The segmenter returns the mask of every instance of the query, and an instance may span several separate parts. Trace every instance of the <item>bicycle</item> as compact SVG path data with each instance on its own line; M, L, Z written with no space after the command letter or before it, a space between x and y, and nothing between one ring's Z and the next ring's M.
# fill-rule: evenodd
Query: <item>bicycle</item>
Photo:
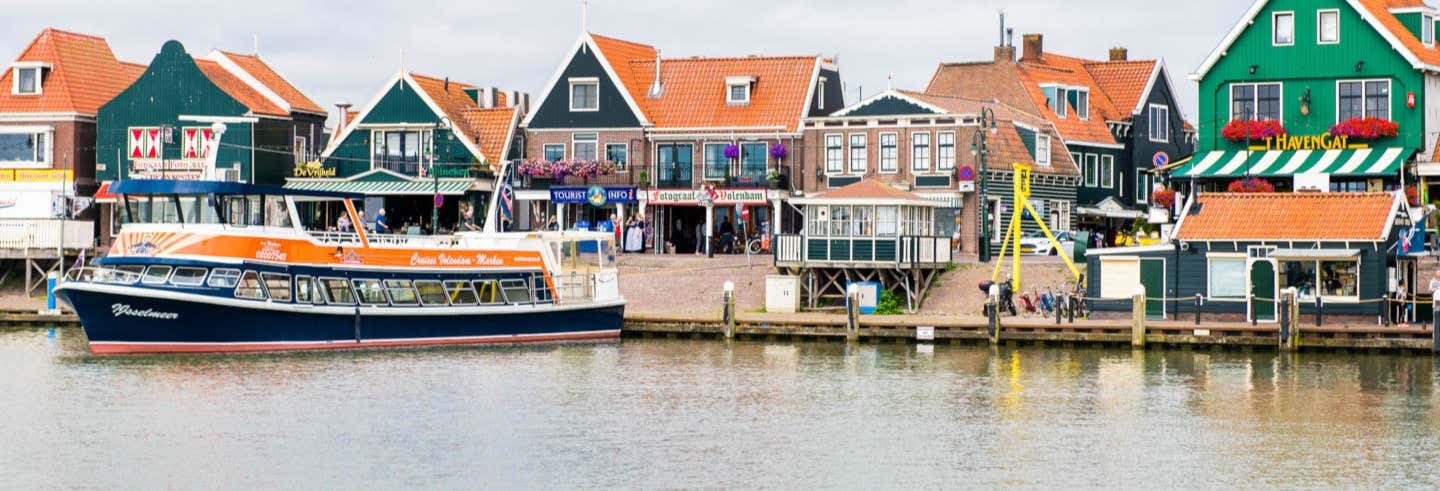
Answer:
M769 235L757 237L745 242L743 250L747 253L753 255L771 252Z

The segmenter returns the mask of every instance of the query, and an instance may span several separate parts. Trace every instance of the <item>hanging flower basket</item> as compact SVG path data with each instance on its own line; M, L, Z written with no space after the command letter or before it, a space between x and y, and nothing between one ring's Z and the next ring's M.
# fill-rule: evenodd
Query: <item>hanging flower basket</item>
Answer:
M1161 189L1153 192L1150 197L1150 201L1153 206L1169 209L1174 207L1176 199L1176 191L1172 189Z
M1380 118L1350 118L1333 125L1330 129L1329 133L1334 136L1345 136L1353 140L1375 140L1398 136L1398 123Z
M1288 133L1280 121L1268 120L1231 120L1221 131L1221 136L1233 142L1243 142L1247 140L1247 133L1250 141L1260 140Z
M770 156L778 161L785 159L788 155L788 149L784 143L778 143L770 148Z
M1405 193L1407 201L1410 206L1419 206L1419 196L1418 189L1414 187L1405 187Z
M1227 191L1233 193L1272 193L1275 191L1273 185L1266 180L1254 177L1239 179L1231 182L1227 187Z
M740 152L738 145L734 144L728 144L724 149L724 153L725 158L730 159L738 159Z

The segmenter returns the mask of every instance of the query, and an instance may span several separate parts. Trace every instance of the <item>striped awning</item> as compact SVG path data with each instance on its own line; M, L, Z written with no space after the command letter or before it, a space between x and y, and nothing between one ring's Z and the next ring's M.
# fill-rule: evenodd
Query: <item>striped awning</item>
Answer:
M288 189L315 191L328 191L358 193L375 196L414 195L435 195L437 185L435 181L425 180L395 181L372 181L333 179L310 179L302 180L292 179L283 186ZM439 179L438 184L439 195L462 195L470 188L474 181L469 179Z
M929 201L940 203L941 207L952 208L963 208L963 197L958 193L925 193L915 193L919 196Z
M1212 151L1198 156L1189 163L1172 174L1174 178L1226 178L1243 176L1270 177L1287 177L1299 174L1327 174L1335 176L1379 176L1396 174L1402 164L1414 153L1414 149L1396 147L1392 148L1377 148L1330 150Z

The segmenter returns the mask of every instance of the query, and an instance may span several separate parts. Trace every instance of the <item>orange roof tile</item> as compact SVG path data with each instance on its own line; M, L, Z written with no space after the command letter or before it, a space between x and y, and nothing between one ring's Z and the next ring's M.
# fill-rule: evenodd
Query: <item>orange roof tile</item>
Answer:
M819 194L816 198L837 199L859 199L910 200L923 201L924 198L912 193L895 188L878 180L862 179L861 181Z
M1399 40L1402 45L1423 63L1440 66L1440 49L1426 45L1419 40L1417 36L1404 26L1397 17L1388 10L1392 8L1419 7L1427 7L1423 0L1354 0L1372 15L1391 34Z
M198 58L193 60L199 69L218 87L237 101L249 108L252 113L277 116L289 116L288 112L268 99L222 67L217 62Z
M238 54L221 51L220 53L236 63L242 69L290 105L293 110L323 114L327 112L304 94L257 56Z
M1085 63L1084 66L1103 93L1109 97L1116 111L1120 113L1116 115L1119 119L1126 119L1137 106L1147 90L1148 84L1157 64L1155 60L1138 60L1134 61L1110 61Z
M1181 240L1322 240L1333 241L1356 240L1372 241L1384 239L1389 232L1386 227L1397 204L1396 197L1391 193L1222 193L1200 194L1187 215L1183 216L1176 237Z
M518 122L516 109L512 107L500 107L496 108L473 108L462 111L463 121L478 141L478 145L484 155L493 162L499 162L504 160L509 141Z
M1020 77L1038 112L1047 117L1067 140L1071 140L1107 144L1116 144L1105 120L1119 120L1129 116L1128 112L1121 116L1106 94L1098 85L1085 67L1087 60L1050 53L1044 53L1039 61L1022 61L1016 64L1016 73ZM1044 93L1039 85L1046 83L1055 83L1089 88L1090 113L1088 119L1082 120L1073 113L1064 118L1049 109Z
M1032 164L1036 172L1047 174L1079 175L1078 166L1064 146L1060 136L1047 119L995 101L988 101L956 96L946 96L902 90L897 90L903 94L958 115L979 114L981 106L990 108L998 121L997 130L988 141L989 157L987 165L998 170L1012 169L1014 163ZM1051 137L1051 164L1047 167L1037 165L1034 156L1021 139L1014 123L1018 123L1039 129Z
M803 114L818 58L801 56L779 57L710 57L666 58L661 60L662 96L650 99L647 94L653 81L657 52L652 46L591 34L592 38L646 118L657 128L697 128L750 127L796 131ZM746 76L755 78L750 103L746 105L727 105L725 78L732 76Z
M143 73L144 66L117 61L106 40L100 37L47 28L39 33L15 61L41 62L48 63L51 68L44 77L40 95L12 95L10 89L14 70L7 68L0 77L0 113L34 113L38 112L71 113L94 116L100 107L131 84Z

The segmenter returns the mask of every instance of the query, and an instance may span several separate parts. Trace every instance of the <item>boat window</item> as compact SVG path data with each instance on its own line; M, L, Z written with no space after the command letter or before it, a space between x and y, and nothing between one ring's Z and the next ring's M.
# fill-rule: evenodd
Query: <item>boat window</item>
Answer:
M419 292L421 301L425 305L438 305L443 306L447 304L447 296L440 281L436 280L417 280L414 285Z
M463 281L447 281L443 283L451 305L473 305L477 303L477 298L475 293L467 283Z
M513 304L527 304L531 303L530 290L525 280L515 279L506 279L501 281L501 286L507 302Z
M276 273L262 273L262 277L264 281L266 289L271 299L276 301L289 302L291 298L290 281L290 276L286 274Z
M495 280L481 280L474 282L474 287L478 294L478 299L481 304L500 304L505 302L501 296L498 284Z
M240 275L240 271L236 269L222 268L213 270L207 284L212 287L216 287L227 288L235 286L238 282Z
M152 265L146 269L141 282L147 284L164 284L168 278L172 270L172 266L158 265Z
M206 268L198 267L177 267L169 280L171 283L178 286L198 286L203 285L207 271Z
M252 271L245 271L239 280L239 282L234 291L235 296L239 298L258 299L265 299L265 294L261 286L259 278L256 272Z
M370 279L358 280L353 280L357 295L361 303L371 305L379 305L387 303L386 297L380 281Z
M123 265L112 269L105 277L104 281L112 283L123 284L132 284L140 280L144 267L139 265Z
M349 282L343 279L329 278L322 278L320 281L326 296L326 301L331 304L352 305L356 302Z
M301 275L295 276L295 293L297 303L310 303L314 300L318 300L318 295L313 295L314 284L309 276Z
M543 273L533 273L531 276L531 284L533 288L536 303L549 303L553 302L552 295L545 277Z
M284 196L265 196L264 199L266 207L264 217L266 226L273 227L281 227L290 228L292 226L287 204Z
M185 222L193 224L212 224L219 223L219 218L216 213L214 205L215 195L205 195L203 196L188 196L180 198L181 209L183 212Z
M409 280L385 280L384 284L393 304L398 305L415 305L419 303L415 292Z

